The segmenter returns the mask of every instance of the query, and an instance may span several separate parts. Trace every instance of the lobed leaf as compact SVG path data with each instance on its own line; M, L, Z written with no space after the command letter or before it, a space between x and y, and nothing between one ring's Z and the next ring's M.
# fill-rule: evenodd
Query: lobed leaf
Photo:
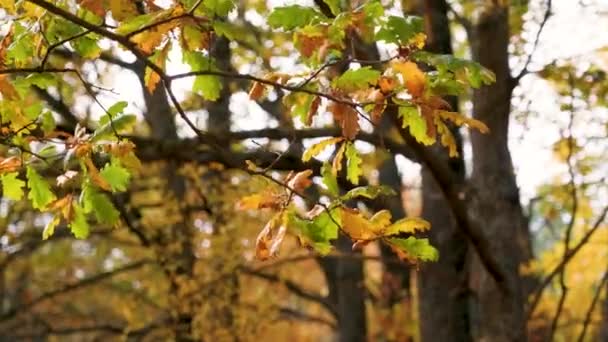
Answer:
M302 161L307 162L315 156L319 154L325 149L330 146L334 145L344 140L344 138L340 137L336 137L332 138L328 138L312 145L303 152Z

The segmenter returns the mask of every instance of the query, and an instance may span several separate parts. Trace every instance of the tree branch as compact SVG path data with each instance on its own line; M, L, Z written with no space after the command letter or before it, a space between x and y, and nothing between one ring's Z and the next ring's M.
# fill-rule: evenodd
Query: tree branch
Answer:
M141 260L113 270L111 271L103 272L84 279L76 283L70 284L58 289L42 294L28 303L11 309L2 315L0 317L0 321L4 321L13 318L13 317L29 310L43 302L68 292L92 285L98 282L115 276L119 274L134 270L148 264L152 264L154 261L150 259L143 259Z
M283 284L289 291L298 296L302 298L319 304L325 308L335 316L333 317L337 317L337 313L336 309L332 303L325 297L314 293L301 287L296 283L290 280L282 278L277 275L263 272L248 268L243 268L242 271L243 273L266 280L272 282L277 282Z
M457 226L468 238L479 256L482 263L492 277L503 292L507 293L511 292L505 283L506 277L502 268L494 256L487 238L483 233L482 229L469 216L466 202L470 202L472 194L467 189L466 184L462 184L445 163L441 162L440 158L436 157L432 150L421 145L404 129L400 127L400 132L402 136L414 152L417 160L427 167L437 182L448 202L457 222Z
M599 301L600 295L604 287L608 282L608 271L606 271L603 276L599 283L594 295L590 306L585 316L585 319L583 323L583 328L581 332L577 341L582 342L586 339L585 338L588 328L591 323L592 316L598 301ZM605 295L608 296L608 293Z
M558 275L567 264L590 239L593 235L600 227L602 223L608 214L608 206L606 206L592 227L561 261L549 274L538 287L534 292L535 292L533 299L527 311L526 321L530 320L539 302L544 290L551 282L556 275Z
M552 13L552 0L547 0L547 4L545 12L534 40L533 46L532 50L528 56L520 73L513 78L512 83L512 87L515 87L520 81L523 77L529 73L528 69L534 55L537 49L539 42L540 37L543 30L546 24Z

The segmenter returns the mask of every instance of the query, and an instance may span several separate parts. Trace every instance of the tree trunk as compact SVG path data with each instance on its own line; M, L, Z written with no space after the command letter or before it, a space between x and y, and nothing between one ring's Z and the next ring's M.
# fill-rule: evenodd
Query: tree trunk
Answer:
M467 253L468 242L459 229L441 189L428 169L423 167L422 173L423 217L431 223L432 227L428 234L432 244L439 250L440 257L438 262L425 264L420 270L418 278L420 329L421 341L471 341L469 309L469 294L467 282L468 272ZM425 19L428 50L435 53L452 54L451 38L446 0L430 0L428 1L419 1L420 10ZM452 132L456 138L460 157L450 159L445 149L436 145L436 155L441 157L460 181L464 181L464 162L462 158L462 141L461 134L456 128L452 128ZM456 98L449 98L448 101L456 111L458 104Z
M471 40L473 58L496 74L496 83L475 91L473 98L473 114L475 118L484 122L490 129L490 134L482 134L476 131L471 132L473 156L473 170L470 183L475 200L471 208L470 217L484 227L488 241L506 277L502 291L479 262L475 262L472 286L476 294L479 329L476 333L478 339L484 341L525 341L524 296L519 275L519 268L526 252L525 220L519 200L519 194L508 146L508 132L512 84L508 60L509 28L508 6L496 2L485 9L474 24Z
M319 262L324 271L329 290L329 298L331 303L335 306L338 320L338 340L341 342L362 342L367 340L367 331L365 301L365 295L363 265L362 261L355 258L321 258ZM337 250L344 253L352 253L352 241L348 238L341 235L335 245Z
M156 242L157 253L160 263L168 277L171 285L169 296L169 304L173 313L172 322L174 336L177 341L194 341L192 325L194 306L180 298L180 293L188 292L181 290L181 284L186 284L192 278L195 259L192 243L193 239L193 233L189 225L185 222L186 218L182 218L181 222L148 233L154 236L151 240ZM144 80L145 68L143 63L139 63L136 72L142 86L146 108L144 116L150 128L151 135L155 138L167 141L178 139L174 115L169 104L164 85L160 82L152 93L147 90ZM177 207L183 202L185 188L185 180L177 174L178 166L176 162L170 161L164 168L164 177L168 182L167 187L168 203L175 201ZM169 244L180 248L168 248ZM170 250L179 252L167 254Z

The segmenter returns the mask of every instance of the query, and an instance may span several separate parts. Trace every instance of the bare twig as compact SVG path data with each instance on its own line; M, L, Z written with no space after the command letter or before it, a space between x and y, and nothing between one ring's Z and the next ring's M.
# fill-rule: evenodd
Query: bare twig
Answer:
M577 341L579 342L583 342L585 338L588 328L591 323L592 316L598 301L599 301L600 295L604 287L608 282L608 271L606 271L603 276L599 283L594 295L590 306L585 316L585 319L583 323L583 328L581 332Z
M529 73L528 69L534 55L537 49L539 43L540 37L546 24L548 20L552 14L552 0L547 0L547 3L545 12L534 40L532 50L528 56L520 73L513 78L513 85L517 85L524 76Z
M570 117L568 127L568 153L566 158L566 162L568 167L570 192L572 204L571 215L566 230L564 242L564 251L562 261L566 259L570 251L570 245L572 233L576 219L578 207L578 202L577 189L575 181L574 166L572 161L574 153L574 139L572 129L574 121L575 110L574 109L574 87L572 74L569 78L571 88ZM549 341L552 341L557 328L558 323L566 298L568 292L568 288L565 282L565 274L566 268L564 267L560 273L559 281L561 290L561 295L558 304L557 310L552 322L549 334Z

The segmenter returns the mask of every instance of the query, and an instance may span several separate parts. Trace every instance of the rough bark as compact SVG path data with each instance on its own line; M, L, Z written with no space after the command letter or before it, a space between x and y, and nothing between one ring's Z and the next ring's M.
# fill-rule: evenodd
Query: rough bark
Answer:
M475 263L471 284L476 294L479 329L476 333L477 339L485 341L525 341L524 296L519 275L519 269L526 250L525 220L519 200L519 194L508 146L508 132L512 83L508 61L509 27L509 13L508 6L496 2L483 10L473 27L471 42L473 58L496 74L496 83L475 91L473 98L473 114L475 118L484 122L490 129L490 134L470 133L473 153L473 170L470 183L475 200L471 208L471 217L484 227L491 248L505 275L506 288L502 290L479 263Z
M432 227L428 234L432 244L438 248L440 255L439 262L423 265L418 277L419 301L420 331L421 341L471 341L469 309L469 293L467 284L468 270L467 256L468 244L466 238L458 228L445 196L429 170L425 167L422 171L422 216L430 222ZM451 38L446 0L430 0L428 1L418 1L420 13L424 15L427 38L427 49L433 53L452 54ZM435 152L456 176L460 182L464 182L464 162L462 158L462 140L460 132L453 127L452 131L457 141L460 157L450 159L444 148L436 147ZM457 109L457 98L447 99L453 108Z

